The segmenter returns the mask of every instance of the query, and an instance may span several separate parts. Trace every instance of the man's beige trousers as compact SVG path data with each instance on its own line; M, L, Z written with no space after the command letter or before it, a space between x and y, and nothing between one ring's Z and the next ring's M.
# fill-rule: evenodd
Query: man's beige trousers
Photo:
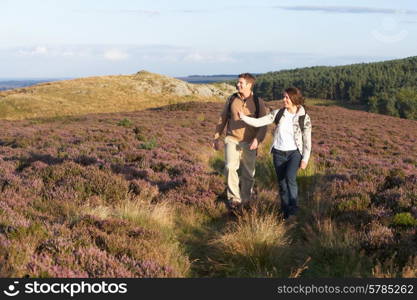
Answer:
M249 150L249 144L245 142L238 142L228 136L225 139L225 175L227 182L227 197L229 201L237 201L243 203L250 201L254 182L256 155L256 150ZM238 170L240 174L239 178Z

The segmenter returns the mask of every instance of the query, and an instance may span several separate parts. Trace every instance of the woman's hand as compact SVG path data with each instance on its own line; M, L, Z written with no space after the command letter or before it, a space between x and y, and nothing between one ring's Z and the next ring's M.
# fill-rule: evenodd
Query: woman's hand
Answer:
M244 112L241 110L237 112L238 114L238 116L241 120L243 115L244 116L245 116Z
M301 161L300 168L300 169L304 169L303 170L307 168L307 163L303 161Z
M250 145L250 149L249 147L250 150L255 150L257 149L259 144L257 138L254 138L254 139Z

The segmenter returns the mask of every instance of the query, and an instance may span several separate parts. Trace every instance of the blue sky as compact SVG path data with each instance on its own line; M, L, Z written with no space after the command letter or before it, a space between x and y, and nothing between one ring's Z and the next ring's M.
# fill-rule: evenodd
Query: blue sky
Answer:
M417 55L417 3L413 0L399 0L395 1L377 0L348 1L267 0L248 1L222 0L199 1L183 0L170 1L166 0L141 1L136 0L0 0L0 78L85 77L83 76L131 74L143 69L153 72L173 76L184 76L194 74L234 74L247 71L257 73L300 67L320 65L337 65L400 58Z

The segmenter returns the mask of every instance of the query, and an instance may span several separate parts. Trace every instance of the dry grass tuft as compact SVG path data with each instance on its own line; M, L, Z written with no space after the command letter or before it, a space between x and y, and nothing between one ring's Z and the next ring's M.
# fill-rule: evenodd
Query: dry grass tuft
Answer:
M239 216L236 222L231 224L229 228L222 234L221 234L210 243L219 250L216 259L218 268L223 270L226 276L270 277L279 275L281 271L280 268L282 258L285 254L286 247L289 245L290 241L287 235L287 230L283 222L278 221L278 215L274 213L265 213L259 214L255 208L251 211L243 212L242 216Z

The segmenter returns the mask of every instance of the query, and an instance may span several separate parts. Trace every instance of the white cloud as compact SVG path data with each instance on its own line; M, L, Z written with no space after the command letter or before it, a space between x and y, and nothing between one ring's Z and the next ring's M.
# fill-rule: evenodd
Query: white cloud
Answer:
M306 5L302 6L275 6L278 8L287 10L298 11L314 11L332 13L341 13L362 14L400 14L413 15L417 14L417 10L404 10L384 8L372 7L350 6L313 6Z
M62 51L62 56L66 56L70 57L75 56L75 53L72 51L64 51L63 53Z
M74 46L68 45L70 46L39 46L20 48L15 49L15 53L19 56L34 57L81 57L92 56L94 49L90 49L89 47L78 46Z
M191 52L185 56L183 60L187 62L208 63L231 63L236 62L236 60L228 54L224 53L207 53L195 52Z
M105 51L103 55L105 59L113 61L119 61L127 59L129 55L126 53L120 50L116 49L113 49Z
M155 10L135 9L119 9L117 10L74 10L74 12L79 13L91 13L110 14L135 14L139 15L156 16L161 14L161 11Z
M46 54L48 51L49 50L45 47L39 46L35 48L34 53L35 54Z
M32 49L27 50L23 49L18 50L18 55L25 56L45 55L48 54L48 50L46 47L42 46L38 46Z
M14 48L0 48L0 59L3 63L0 72L0 77L78 77L111 74L131 74L141 69L146 69L153 72L177 76L192 74L234 74L245 71L256 73L319 65L339 65L388 59L401 57L380 57L373 55L368 57L346 56L330 56L325 53L311 53L307 52L299 53L275 51L252 51L246 52L218 50L210 51L206 49L167 45L151 45L92 44L88 45L49 45ZM29 61L34 67L28 71L27 67ZM402 56L412 56L406 54Z

